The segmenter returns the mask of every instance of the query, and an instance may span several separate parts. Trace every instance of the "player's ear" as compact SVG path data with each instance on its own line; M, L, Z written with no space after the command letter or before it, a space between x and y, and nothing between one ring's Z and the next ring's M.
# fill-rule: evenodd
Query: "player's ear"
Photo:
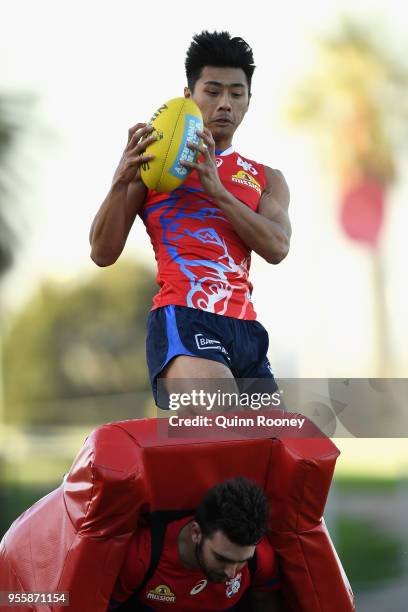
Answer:
M191 526L191 537L194 544L197 544L201 541L202 537L202 533L199 524L195 521L194 520Z
M192 97L192 93L188 86L187 85L184 89L184 96L185 98L189 98Z

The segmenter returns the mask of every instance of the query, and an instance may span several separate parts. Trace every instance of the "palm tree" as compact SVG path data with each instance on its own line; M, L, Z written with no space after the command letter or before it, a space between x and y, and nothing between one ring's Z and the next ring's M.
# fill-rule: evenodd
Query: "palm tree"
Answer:
M10 112L11 100L3 96L0 96L0 279L11 266L13 259L13 254L14 232L12 231L7 212L7 206L10 202L9 191L9 182L7 178L9 170L8 159L16 136L19 130L18 126L14 121Z
M0 283L7 272L12 266L17 243L17 237L12 224L15 201L15 185L18 179L15 175L12 154L19 133L24 124L24 117L22 113L27 105L28 101L34 99L29 95L16 95L12 96L1 94L0 99ZM2 376L3 372L2 355L2 340L1 336L3 320L2 316L2 302L0 294L0 425L3 417L3 393Z
M405 128L408 116L408 99L406 95L408 80L408 70L387 52L384 45L368 31L366 26L361 26L350 20L344 20L336 34L318 40L318 56L314 69L297 88L288 112L289 118L293 124L305 126L312 129L336 182L339 193L341 225L348 236L366 246L371 257L378 337L378 376L385 377L389 371L390 353L387 323L383 268L380 241L386 207L387 194L397 175L396 162L396 152L407 135Z

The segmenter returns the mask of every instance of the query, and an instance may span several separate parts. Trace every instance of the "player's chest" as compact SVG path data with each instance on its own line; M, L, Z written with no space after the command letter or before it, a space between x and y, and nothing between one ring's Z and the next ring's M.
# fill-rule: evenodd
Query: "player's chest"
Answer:
M265 186L264 174L260 167L249 162L236 155L230 155L225 157L221 156L215 158L219 177L226 189L235 197L248 206L253 210L257 210L260 198ZM195 188L200 188L200 182L198 173L194 171L187 180L185 184Z
M210 583L200 574L195 572L190 574L168 566L164 563L160 565L144 590L141 599L146 606L157 611L173 610L178 612L213 611L229 610L236 605L248 587L248 578L245 572L240 572L229 582L221 584Z

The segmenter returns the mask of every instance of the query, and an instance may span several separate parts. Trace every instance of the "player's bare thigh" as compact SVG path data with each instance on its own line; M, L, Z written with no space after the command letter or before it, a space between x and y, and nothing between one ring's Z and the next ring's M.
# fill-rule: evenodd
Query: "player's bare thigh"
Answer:
M180 355L170 361L158 378L165 379L165 387L168 394L173 393L186 393L191 394L193 390L198 392L202 390L206 393L217 393L218 390L228 393L238 393L238 388L231 370L224 364L217 361L192 356ZM178 415L202 414L206 411L204 407L190 405L178 409ZM227 407L216 404L212 409L212 412L224 412Z

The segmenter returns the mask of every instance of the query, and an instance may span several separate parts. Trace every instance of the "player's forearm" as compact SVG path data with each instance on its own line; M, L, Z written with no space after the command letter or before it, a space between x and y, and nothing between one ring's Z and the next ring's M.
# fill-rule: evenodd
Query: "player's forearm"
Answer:
M289 250L289 237L279 224L252 210L227 191L225 189L215 200L217 204L233 226L236 232L246 245L270 263L277 264L285 258Z
M110 190L99 210L94 220L90 231L91 257L94 262L100 266L107 266L112 264L117 260L123 249L131 226L137 214L142 202L142 197L133 200L130 204L129 199L129 185L123 182L114 181Z
M143 123L139 123L129 129L128 142L114 176L112 186L105 200L101 206L92 224L89 238L92 249L91 257L98 266L107 266L113 264L122 252L132 225L146 197L147 190L140 178L139 170L142 163L152 160L152 155L144 154L145 148L155 140L156 136L149 135L153 128Z

